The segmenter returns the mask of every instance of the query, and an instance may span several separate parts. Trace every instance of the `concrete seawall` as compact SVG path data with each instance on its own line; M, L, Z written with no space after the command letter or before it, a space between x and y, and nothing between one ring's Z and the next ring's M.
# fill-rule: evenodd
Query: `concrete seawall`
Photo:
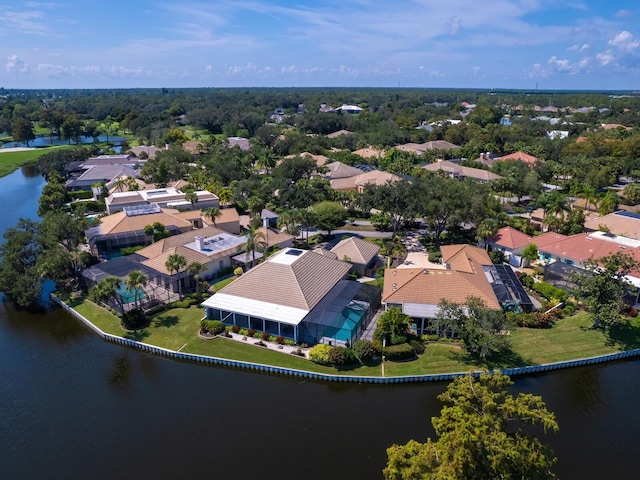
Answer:
M50 298L93 331L104 340L113 343L138 349L150 353L166 357L200 363L213 364L277 374L286 375L324 381L360 383L391 384L442 381L449 381L456 377L467 375L467 372L462 372L389 377L356 376L346 375L326 374L228 359L187 353L171 350L105 333L85 317L52 294ZM594 364L640 356L640 349L635 349L600 356L553 363L500 370L510 376L521 375ZM482 372L474 372L475 376Z

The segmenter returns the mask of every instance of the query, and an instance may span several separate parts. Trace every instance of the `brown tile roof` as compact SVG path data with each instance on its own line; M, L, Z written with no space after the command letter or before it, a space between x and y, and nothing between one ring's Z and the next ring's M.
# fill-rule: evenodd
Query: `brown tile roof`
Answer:
M333 139L343 135L350 135L353 133L349 131L343 129L326 135L327 138L329 138Z
M187 231L187 232L162 239L136 252L138 254L150 259L158 256L162 253L185 245L194 241L196 236L211 237L219 234L223 232L222 230L215 227L210 226L200 229Z
M379 158L384 156L386 152L384 150L380 150L370 147L366 147L368 148L364 148L351 152L354 154L364 158Z
M436 140L434 141L428 141L423 144L425 150L440 149L460 149L461 147L450 142L443 140Z
M385 273L382 300L387 303L412 303L432 305L437 305L443 299L460 304L466 303L469 297L476 297L481 299L487 308L499 309L500 305L482 269L477 273L464 273L453 270L429 269L386 269Z
M189 153L194 154L207 153L208 149L205 147L203 142L195 141L187 141L182 144L182 148Z
M436 171L441 170L445 172L456 176L472 178L482 181L493 181L502 178L501 176L487 170L479 169L470 167L462 166L450 161L445 160L432 163L423 166L422 168L431 171Z
M314 248L312 251L317 254L321 255L326 256L333 259L338 259L338 256L333 252L324 248Z
M232 222L240 222L240 217L237 211L233 206L229 208L219 208L220 214L215 220L216 224L220 224ZM207 224L213 225L211 218L203 215L204 218Z
M407 144L398 145L394 147L396 149L420 155L424 153L426 149L423 144L411 143L405 143Z
M308 251L304 251L292 262L281 262L279 257L285 256L290 249L285 249L253 268L230 284L223 288L220 292L234 296L276 304L310 311L339 281L343 279L351 268L350 264Z
M166 267L166 263L169 257L173 254L178 254L185 258L187 266L195 261L205 265L216 259L229 255L229 252L225 251L218 252L216 255L207 256L207 255L183 246L178 246L165 251L156 256L147 259L140 263L165 275L172 275L176 273L169 271ZM235 249L233 251L235 254Z
M371 259L377 255L380 249L380 247L372 243L356 237L350 237L342 240L331 249L331 252L335 253L339 259L343 259L346 256L352 264L358 264L367 265Z
M499 229L497 233L489 239L489 242L511 250L514 250L528 245L534 243L533 238L514 228L509 226Z
M298 157L305 158L310 158L315 161L318 166L324 165L328 162L329 158L323 155L316 154L312 154L308 152L301 152L303 153L288 155L283 158L289 159Z
M442 259L450 268L444 269L425 269L415 268L389 269L385 270L383 294L383 302L396 303L412 303L436 305L443 299L460 304L465 303L469 297L476 297L481 299L487 308L501 308L491 285L484 272L483 265L491 265L491 261L484 249L469 245L450 245L441 247Z
M295 237L291 235L281 232L274 228L269 228L261 227L256 230L263 235L265 240L267 243L267 249L274 246L285 242L292 241Z
M401 180L401 177L390 173L378 170L375 170L351 177L334 179L330 180L330 188L337 190L355 190L359 188L363 188L366 184L383 185L389 182L395 182Z
M128 216L123 212L119 212L100 218L102 235L144 230L144 226L159 222L166 226L172 225L180 229L189 229L193 227L190 222L177 216L179 212L173 209L162 208L160 213L155 213L144 215Z
M604 227L611 233L617 235L640 240L640 218L634 218L631 216L615 212L610 214L585 221L584 229L588 231L597 231Z
M325 165L328 170L327 174L325 176L329 179L336 179L352 177L362 174L362 171L356 168L338 161L332 162Z

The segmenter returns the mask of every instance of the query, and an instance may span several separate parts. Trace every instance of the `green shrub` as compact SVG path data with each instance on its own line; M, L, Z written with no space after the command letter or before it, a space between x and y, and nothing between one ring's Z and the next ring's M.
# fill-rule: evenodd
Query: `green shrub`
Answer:
M217 277L223 277L232 274L234 271L233 267L229 266L230 267L226 267L219 270L218 271L216 274Z
M577 309L577 305L575 303L571 302L566 302L564 307L562 309L562 314L568 316L574 315Z
M147 325L147 318L142 310L138 309L133 309L123 315L122 322L123 327L128 330L136 330L143 327Z
M294 346L295 345L295 341L290 339L284 339L284 345L290 346Z
M238 333L241 335L246 336L248 336L248 330L243 328L241 328Z
M225 331L225 325L219 320L212 320L203 319L201 322L201 328L202 332L207 333L214 335L218 335Z
M426 349L425 345L421 342L417 340L411 340L410 344L414 351L416 355L420 355L424 353Z
M328 357L329 363L336 365L345 365L351 362L355 357L352 350L345 347L339 346L334 346L329 350Z
M140 250L145 247L141 246L125 247L120 250L121 254L121 256L127 256L132 254L139 250Z
M506 315L508 323L514 323L521 327L532 328L549 328L553 326L554 320L552 315L540 312L526 313L522 313L508 312Z
M415 356L414 348L408 343L394 345L384 348L384 352L385 359L394 361L403 360L416 357Z
M92 199L93 197L93 191L91 190L79 190L75 191L69 192L70 197L75 200L83 200Z
M532 288L537 292L541 294L546 300L556 299L560 301L566 301L568 297L568 293L567 292L548 283L544 282L535 282Z
M312 348L309 352L309 359L315 363L328 365L330 363L329 354L332 348L332 347L326 344L318 344Z
M262 339L263 337L263 333L259 332L255 332L257 333L254 333L253 338L255 338Z
M439 341L440 338L439 335L435 334L426 334L421 336L421 340L424 342L435 342Z
M432 263L441 263L442 256L440 252L433 251L428 253L428 261Z
M353 346L353 350L355 355L360 361L365 362L370 361L375 353L375 350L371 341L365 339L361 339L354 342Z
M390 339L391 346L392 345L397 345L402 344L407 342L407 339L406 335L395 334L391 334Z
M164 305L158 305L150 309L146 312L147 316L153 316L166 310Z

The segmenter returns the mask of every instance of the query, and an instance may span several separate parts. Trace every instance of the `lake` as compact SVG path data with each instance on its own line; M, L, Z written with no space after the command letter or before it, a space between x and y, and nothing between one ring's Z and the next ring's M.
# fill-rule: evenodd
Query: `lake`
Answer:
M36 139L29 142L29 147L45 147L63 145L70 145L69 140L62 139L58 136L37 136ZM119 145L126 141L126 137L116 136L109 136L108 141L105 135L98 136L98 142L108 142ZM26 142L9 142L0 146L2 148L27 147ZM79 144L89 144L94 143L93 137L79 136ZM71 145L75 145L76 143L72 141Z
M168 478L265 479L379 479L386 460L385 449L392 444L434 435L429 421L442 407L435 397L446 388L446 383L385 386L321 383L169 360L105 343L60 309L41 316L15 310L9 302L1 302L0 315L0 479ZM637 443L640 429L635 410L640 403L640 361L632 360L518 378L513 390L541 395L557 416L561 431L543 438L553 447L559 459L556 471L561 479L635 479L640 465ZM25 168L0 180L0 231L13 226L19 217L35 218L38 197L44 181Z

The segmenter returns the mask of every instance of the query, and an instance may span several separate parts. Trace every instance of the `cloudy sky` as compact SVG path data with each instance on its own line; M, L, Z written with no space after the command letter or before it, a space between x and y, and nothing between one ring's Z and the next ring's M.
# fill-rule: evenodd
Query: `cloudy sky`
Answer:
M640 2L636 0L398 0L285 0L181 1L143 0L65 0L50 2L0 0L0 88L222 87L251 86L361 86L523 88L560 89L640 89Z

